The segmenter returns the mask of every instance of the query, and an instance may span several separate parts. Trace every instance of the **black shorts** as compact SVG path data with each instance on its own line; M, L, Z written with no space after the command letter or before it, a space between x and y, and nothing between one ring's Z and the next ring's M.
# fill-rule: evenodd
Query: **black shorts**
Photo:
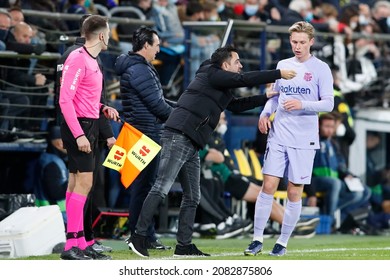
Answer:
M85 172L93 172L95 168L95 158L96 150L98 147L98 136L99 132L98 119L82 118L78 118L80 124L85 136L86 136L90 143L91 147L91 152L87 153L79 151L76 140L70 130L66 122L62 122L61 127L61 135L63 142L64 147L67 151L68 159L68 168L70 173Z
M246 177L244 177L240 174L238 174L232 173L229 177L225 183L225 191L229 192L234 198L238 199L242 199L245 194L249 188L250 182Z

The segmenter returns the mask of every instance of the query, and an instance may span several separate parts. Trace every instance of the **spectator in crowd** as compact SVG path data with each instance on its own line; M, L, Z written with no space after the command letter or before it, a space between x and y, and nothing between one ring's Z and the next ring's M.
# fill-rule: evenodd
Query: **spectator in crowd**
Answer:
M333 81L330 69L328 65L311 54L311 47L314 43L315 29L310 23L303 21L295 22L289 29L291 49L294 53L294 57L279 61L277 68L286 67L294 67L298 72L297 77L290 81L282 80L276 80L274 90L280 93L268 100L259 118L259 130L263 133L269 133L263 169L264 178L262 191L259 195L256 203L254 235L253 240L244 252L245 255L255 255L262 251L263 243L263 233L271 212L274 196L280 182L284 178L288 178L287 195L287 201L280 235L269 255L276 256L285 256L288 241L301 215L303 186L310 183L315 150L319 148L318 125L318 113L324 111L332 111L334 102L333 93ZM275 114L271 126L270 116Z
M226 109L236 112L240 112L251 109L264 104L266 97L262 95L245 98L235 98L231 89L246 86L252 86L271 82L276 79L285 78L289 79L295 76L295 70L281 70L241 72L242 66L236 49L230 45L216 49L210 60L206 60L200 67L195 78L179 98L177 105L167 119L161 139L161 159L156 181L144 202L136 227L135 233L131 236L130 246L135 253L143 257L149 256L146 244L147 230L152 221L153 216L159 205L168 193L176 177L178 176L183 192L179 218L179 224L177 234L177 243L174 254L178 256L194 255L209 256L200 250L192 242L193 225L197 208L200 198L200 163L198 150L205 146L218 123L221 112Z
M375 131L367 131L366 140L366 146L367 150L366 155L366 181L371 190L371 196L370 200L371 210L367 222L375 229L379 231L389 229L390 225L390 166L388 165L384 166L377 161L383 154L383 134Z
M224 239L236 237L249 231L253 226L251 219L243 219L238 214L234 213L227 207L223 191L224 187L221 181L217 177L213 177L212 174L208 174L207 170L201 170L200 186L201 198L196 213L193 237L203 237L219 239Z
M367 150L366 155L366 181L371 190L371 196L370 200L371 208L370 214L367 221L369 225L370 225L380 233L380 231L389 229L390 225L390 167L387 163L384 167L380 160L383 156L383 151L384 143L383 139L384 133L380 133L375 131L367 131L366 138L366 146Z
M378 132L368 131L366 135L366 181L369 186L373 187L381 183L382 177L382 173L381 175L382 170L377 161L379 152L381 154L380 147L381 142L382 144L381 134Z
M18 23L23 22L25 21L24 16L22 9L18 6L14 6L10 8L9 7L8 11L11 16L12 21L11 22L11 26L15 26Z
M105 7L109 10L113 8L118 6L118 1L116 0L93 0L94 4L99 4ZM120 3L120 0L119 1Z
M5 42L6 42L9 30L11 26L11 18L8 12L2 11L0 11L0 51L5 50L6 48Z
M0 138L0 142L11 142L15 140L16 140L16 138L12 136L8 130L9 130L9 118L8 120L9 114L9 107L10 109L9 99L5 97L2 91L0 89Z
M381 33L390 33L390 19L389 21L390 15L390 3L387 1L376 1L371 11L373 20L375 21L380 28Z
M0 77L3 81L0 87L4 90L9 91L4 93L10 104L20 104L17 106L11 106L8 113L11 116L19 116L27 118L29 114L29 105L39 101L31 96L16 94L21 91L27 91L28 87L40 87L46 84L46 76L40 73L32 75L28 73L30 65L30 60L28 59L11 57L9 58L4 57L0 59L1 68ZM31 44L32 28L24 22L20 22L10 29L7 36L6 45L6 49L22 54L40 53L44 50L44 46L34 46ZM15 125L19 129L26 129L33 126L30 122L29 126L25 120L16 121L11 119L8 126L11 130Z
M204 13L204 17L206 21L211 21L213 22L220 21L217 8L218 8L217 4L213 1L207 0L202 4Z
M67 151L64 149L59 126L51 126L48 135L48 147L46 151L40 154L38 158L29 163L30 167L27 170L25 185L25 190L28 192L34 193L36 198L35 202L37 206L54 205L58 205L62 213L65 227L67 223L65 204L65 194L68 183L67 162Z
M41 54L45 50L45 46L39 45L31 45L31 39L33 35L33 31L30 25L24 22L19 22L12 28L7 40L6 44L7 50L15 51L21 54ZM32 75L28 73L28 69L30 65L30 60L26 59L10 59L6 65L11 66L18 66L13 69L9 69L7 75L7 81L16 85L23 86L41 86L45 85L46 81L46 75L39 73ZM21 67L26 69L25 71L17 69Z
M67 25L65 21L61 19L42 17L33 16L29 15L30 16L25 16L25 21L32 25L42 28L48 31L57 31L59 30L64 31L68 31ZM19 5L15 6L17 8L31 10L35 10L43 12L53 13L60 12L64 11L58 11L58 7L55 1L49 0L22 0ZM48 37L47 40L53 39L54 42L54 36L59 36L52 32L46 32Z
M338 16L339 21L348 26L353 30L351 31L356 31L357 25L358 27L359 17L359 9L358 5L354 4L348 4L344 6L343 6L341 10L339 12L339 18Z
M341 212L341 222L345 219L349 212L353 209L359 208L369 201L370 191L367 186L363 186L363 189L359 191L353 191L348 189L345 179L355 177L347 168L345 159L340 152L338 145L334 142L333 138L337 128L337 123L341 116L337 113L333 112L334 113L322 114L319 121L320 143L320 149L316 151L316 155L314 160L312 184L304 189L308 194L308 206L317 206L317 199L314 194L317 192L325 192L326 213L323 213L331 216L333 225L336 210L339 209Z
M162 65L158 69L162 86L167 86L171 78L176 69L180 64L185 50L184 39L184 30L179 17L177 8L175 4L168 0L154 0L152 12L149 19L155 22L155 28L159 35L161 40L160 52L157 54L156 58L162 61Z
M262 183L253 178L248 178L241 175L235 168L234 163L227 150L224 140L222 138L227 129L227 123L224 112L222 112L219 122L209 141L204 148L199 151L201 162L204 169L209 170L220 179L224 187L224 190L230 193L234 197L239 200L244 200L252 203L256 202L257 197L261 190L261 186L257 184ZM271 214L271 218L281 223L283 216L282 206L275 201L273 205L274 209L274 215Z
M350 145L353 143L356 137L356 133L354 127L354 123L353 112L345 98L343 93L340 88L340 83L339 72L338 67L334 65L332 68L332 72L334 83L334 108L333 110L339 113L341 118L340 123L337 127L334 139L338 142L341 153L346 162L347 168L348 166Z
M279 11L276 7L272 7L268 4L268 0L245 0L243 6L243 11L239 18L251 22L261 22L269 25L272 24L277 24L281 19L281 15ZM261 57L263 60L263 54L257 41L259 37L258 32L241 30L238 30L235 35L239 41L243 42L242 51L242 58L249 60L257 60ZM269 66L273 60L277 60L277 55L280 44L277 38L271 35L267 39L267 45L264 60ZM256 70L259 66L253 63L248 65L246 70ZM275 65L271 65L271 69L275 67Z
M224 112L222 112L219 122L209 142L204 148L199 151L201 161L202 171L205 175L207 171L211 171L213 178L221 184L222 188L218 194L219 197L223 197L223 193L227 192L238 201L243 200L249 203L255 203L258 196L262 189L261 182L252 177L244 176L237 171L226 147L223 136L227 128L227 123ZM319 219L313 219L313 220L305 222L306 231L304 233L301 229L302 222L297 226L294 232L294 235L307 236L313 236L315 233L315 226ZM283 220L284 208L281 204L276 201L273 201L270 219L281 225ZM202 182L201 185L202 197L205 192L213 192L212 187L208 186L202 188ZM202 200L200 203L200 207L202 207Z
M120 77L120 86L123 112L125 120L153 140L158 143L160 142L160 136L163 124L168 118L173 109L174 103L165 99L163 95L162 87L157 72L151 63L159 51L160 42L158 34L155 30L147 27L142 27L133 32L133 51L118 57L116 64L116 72ZM159 162L159 155L157 155L142 171L130 186L129 220L128 222L131 235L126 241L128 244L133 236L143 203L149 191L155 183ZM154 222L147 226L147 249L171 249L171 247L163 245L157 238L155 233Z
M243 6L243 11L241 15L241 18L250 22L263 22L267 24L273 24L278 23L281 19L281 14L277 8L270 5L268 0L245 0Z
M318 6L317 7L317 14L313 14L314 18L312 21L314 23L318 22L319 23L327 23L331 26L337 26L337 32L335 33L345 34L349 36L351 36L353 31L352 30L349 26L342 22L338 21L338 17L339 13L337 9L331 4L327 3L323 3Z
M232 1L230 0L217 0L216 2L217 6L217 10L219 17L220 20L222 21L226 21L230 19L234 19L238 16L234 13L233 7L231 4Z
M205 60L211 57L211 55L220 45L220 40L218 36L213 33L209 31L201 30L193 30L191 34L191 39L190 60L191 58L189 80L192 80L195 76L196 72L199 68L200 64ZM187 21L209 21L210 19L205 18L204 7L203 5L196 1L192 1L187 4L186 11ZM214 6L216 9L216 6L213 2Z
M349 51L351 57L355 56L362 69L361 68L359 72L356 64L355 68L351 71L350 75L354 75L354 79L362 84L367 85L373 82L377 77L377 73L375 68L375 64L377 64L380 54L378 42L376 42L368 36L370 36L376 33L380 33L380 28L373 19L371 14L370 7L366 4L361 3L357 6L358 12L358 19L357 26L354 30L358 32L367 35L367 37L361 36L363 37L358 38L353 42L348 45ZM352 48L356 48L355 50ZM358 74L362 73L362 75Z
M30 24L29 24L32 30L32 34L30 42L30 47L31 47L35 48L31 51L26 51L29 53L41 54L42 52L46 50L47 45L46 38L46 34L39 30L37 26ZM17 6L13 6L8 10L11 16L12 20L11 24L13 28L16 24L23 22L25 22L25 18L22 9ZM33 71L37 63L38 59L34 58L30 58L30 65L29 69L28 74L32 74ZM16 51L20 53L21 53L21 51L15 50Z
M0 142L7 141L13 139L9 137L7 131L9 128L9 121L6 117L8 116L9 106L9 101L5 96L4 97L2 92L0 92L0 103L2 103L2 105L0 105L0 127L1 131L0 138ZM0 51L5 50L6 48L5 43L8 33L8 31L11 25L11 19L10 15L6 12L2 11L0 11Z
M150 18L152 10L152 4L153 0L119 0L119 7L124 7L124 8L128 7L136 10L134 11L126 11L115 13L114 16L131 18L136 19L142 19L141 17L148 19ZM133 25L121 24L117 24L116 29L119 41L120 48L122 53L126 53L132 49L132 35L138 27Z
M66 9L66 13L70 14L74 14L81 15L87 14L87 10L85 6L85 0L68 0L68 8ZM75 36L79 35L80 31L79 25L78 21L72 20L71 20L66 21L66 22L68 30L73 33L68 33L71 35L75 35Z
M334 64L338 66L339 70L339 79L340 81L339 86L342 92L345 94L358 91L362 89L363 85L353 80L350 75L347 62L348 62L350 53L349 54L348 43L349 45L353 37L347 36L343 38L337 35L334 40L333 47L334 51L333 60ZM357 31L357 28L359 16L359 8L355 5L347 5L348 8L344 7L340 10L338 18L340 23L346 26L348 31L348 35L352 35L352 33Z
M48 93L46 82L47 78L45 74L36 69L35 66L37 59L20 58L15 59L5 59L9 62L6 64L8 68L7 73L7 81L15 85L14 87L19 88L21 91L33 93L28 96L30 104L33 105L46 106L48 96L41 93ZM11 28L6 45L7 50L13 50L20 54L40 54L45 50L46 46L43 44L33 44L32 40L33 36L33 28L28 24L24 22L20 22ZM39 117L46 116L46 111L35 109L34 112L30 110L30 114L34 114L34 116ZM30 120L29 124L31 128L30 130L39 130L39 124L32 124Z

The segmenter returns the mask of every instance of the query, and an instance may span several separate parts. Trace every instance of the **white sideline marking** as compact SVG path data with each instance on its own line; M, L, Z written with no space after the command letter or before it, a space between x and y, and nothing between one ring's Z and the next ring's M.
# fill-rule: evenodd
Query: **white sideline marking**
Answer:
M293 254L308 253L332 252L351 251L360 251L375 250L379 250L383 251L390 250L390 247L379 247L377 248L332 248L316 249L294 250L288 250L287 253L289 255ZM196 257L198 256L179 257L175 257L171 256L173 257L155 258L151 258L149 259L168 260L186 258L193 258L206 259L209 257L202 256ZM234 256L243 256L243 252L237 253L238 252L234 253L212 254L211 257L215 257ZM264 250L263 253L265 253Z
M379 248L332 248L320 249L316 250L312 249L296 250L288 251L290 254L290 252L295 253L309 253L328 252L347 251L361 251L366 250L364 251L371 250L390 250L390 247L381 247Z

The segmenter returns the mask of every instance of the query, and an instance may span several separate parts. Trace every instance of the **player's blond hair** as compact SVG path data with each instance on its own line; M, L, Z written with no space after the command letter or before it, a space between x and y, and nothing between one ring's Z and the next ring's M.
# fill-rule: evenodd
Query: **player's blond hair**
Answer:
M305 21L301 21L294 23L289 29L289 31L290 35L295 32L302 33L306 33L310 39L314 38L315 30L313 26L309 23Z

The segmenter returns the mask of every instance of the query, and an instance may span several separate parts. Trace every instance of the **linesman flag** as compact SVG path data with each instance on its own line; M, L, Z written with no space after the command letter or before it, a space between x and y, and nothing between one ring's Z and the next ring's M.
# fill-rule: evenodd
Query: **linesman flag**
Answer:
M113 147L112 147L103 164L104 166L115 170L121 173L121 181L125 188L128 188L130 185L145 167L150 163L160 150L161 146L129 124L124 122L123 126Z

